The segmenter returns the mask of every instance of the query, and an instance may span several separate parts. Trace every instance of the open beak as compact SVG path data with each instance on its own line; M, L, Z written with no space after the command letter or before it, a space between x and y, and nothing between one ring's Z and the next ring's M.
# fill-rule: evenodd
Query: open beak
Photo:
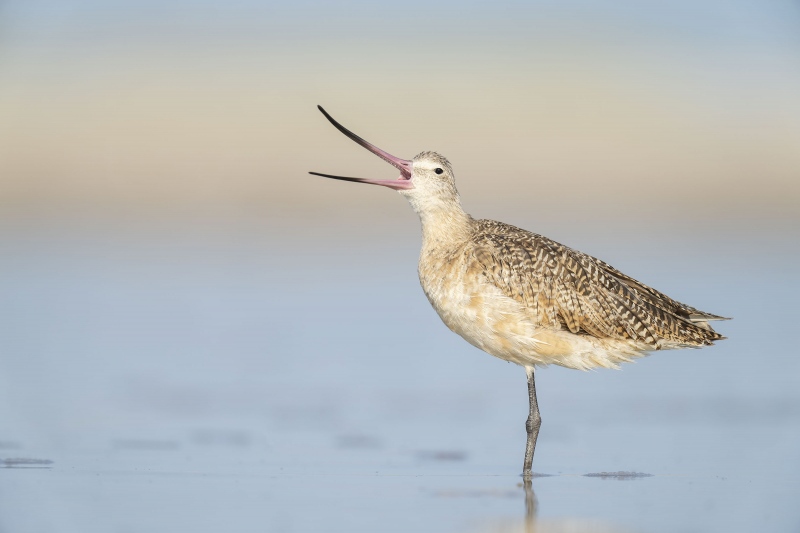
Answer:
M320 106L317 107L329 121L340 131L352 140L395 167L400 170L401 175L396 180L375 180L360 178L338 176L314 172L310 172L310 174L339 180L379 185L391 188L396 190L413 189L414 187L411 180L413 161L398 158L378 148L345 128L334 119Z

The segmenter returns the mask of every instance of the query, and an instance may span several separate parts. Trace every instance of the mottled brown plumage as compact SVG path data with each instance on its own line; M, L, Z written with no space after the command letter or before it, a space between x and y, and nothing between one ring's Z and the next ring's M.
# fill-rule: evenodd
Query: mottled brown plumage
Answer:
M454 205L447 209L423 209L423 245L418 268L422 287L432 305L447 326L472 344L492 355L525 366L557 365L584 370L596 367L614 367L656 350L709 345L723 337L708 327L708 321L721 318L678 302L620 272L604 262L544 237L501 222L474 219Z
M722 318L682 304L624 274L602 261L537 234L493 220L474 221L471 239L474 258L483 268L483 278L523 305L543 327L568 330L572 333L612 339L642 342L654 349L710 345L723 337L708 326L707 321Z
M582 370L598 367L616 367L655 350L706 346L724 338L710 327L707 321L723 319L679 302L626 275L602 261L537 234L493 220L475 220L462 209L451 166L447 159L434 152L423 152L411 160L403 160L386 153L347 130L321 109L327 118L347 136L401 170L397 180L370 180L318 174L330 178L381 185L394 189L406 197L419 216L422 227L422 249L418 266L420 283L431 304L447 327L469 342L493 356L524 366L528 377L530 412L526 425L528 437L522 475L529 476L540 422L534 379L534 366L554 364Z

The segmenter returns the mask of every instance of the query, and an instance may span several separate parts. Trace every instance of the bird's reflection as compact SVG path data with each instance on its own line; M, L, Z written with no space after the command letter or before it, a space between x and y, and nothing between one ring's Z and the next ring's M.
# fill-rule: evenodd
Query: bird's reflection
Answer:
M601 518L588 518L573 516L546 516L554 511L548 507L547 502L552 500L547 497L549 483L545 481L538 487L545 492L545 506L544 517L539 516L541 512L538 499L533 485L539 478L551 477L544 474L535 474L529 477L523 477L522 481L517 483L514 491L477 491L470 493L462 493L462 495L483 496L488 494L513 496L518 506L520 497L524 495L524 510L523 519L501 520L492 521L483 525L478 529L466 529L471 533L477 531L481 533L618 533L631 531Z
M524 524L526 533L533 533L535 530L535 523L538 510L538 501L532 486L532 479L529 477L524 477L523 482L523 487L525 495L525 519Z
M505 529L496 531L509 531L513 532L538 533L619 533L624 530L615 525L596 520L588 520L576 518L538 519L539 503L533 487L533 479L537 477L548 477L535 475L531 477L524 477L520 485L524 491L525 510L524 519L522 527L514 526L511 530Z

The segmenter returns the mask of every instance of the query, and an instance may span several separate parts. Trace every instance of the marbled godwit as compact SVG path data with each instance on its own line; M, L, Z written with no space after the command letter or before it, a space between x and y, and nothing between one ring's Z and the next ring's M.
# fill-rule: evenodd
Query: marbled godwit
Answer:
M317 107L340 132L400 170L400 176L393 180L374 180L315 173L310 174L341 180L380 185L399 191L410 203L421 219L423 244L418 266L419 280L428 299L446 326L470 343L495 357L524 366L527 375L530 411L526 424L527 440L522 476L529 477L541 420L534 383L534 366L558 365L583 370L598 367L613 368L655 350L705 346L725 338L710 328L708 321L725 319L682 304L611 267L607 263L534 233L493 220L476 220L463 211L449 160L434 152L422 152L412 160L402 160L372 145L339 124L321 106Z

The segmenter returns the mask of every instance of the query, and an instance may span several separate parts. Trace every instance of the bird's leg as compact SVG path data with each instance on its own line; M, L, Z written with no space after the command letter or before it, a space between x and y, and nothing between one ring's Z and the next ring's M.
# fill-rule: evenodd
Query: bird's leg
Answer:
M522 476L528 478L532 476L532 462L541 421L536 394L534 378L534 366L529 367L525 367L527 376L530 410L529 416L526 422L527 441Z

